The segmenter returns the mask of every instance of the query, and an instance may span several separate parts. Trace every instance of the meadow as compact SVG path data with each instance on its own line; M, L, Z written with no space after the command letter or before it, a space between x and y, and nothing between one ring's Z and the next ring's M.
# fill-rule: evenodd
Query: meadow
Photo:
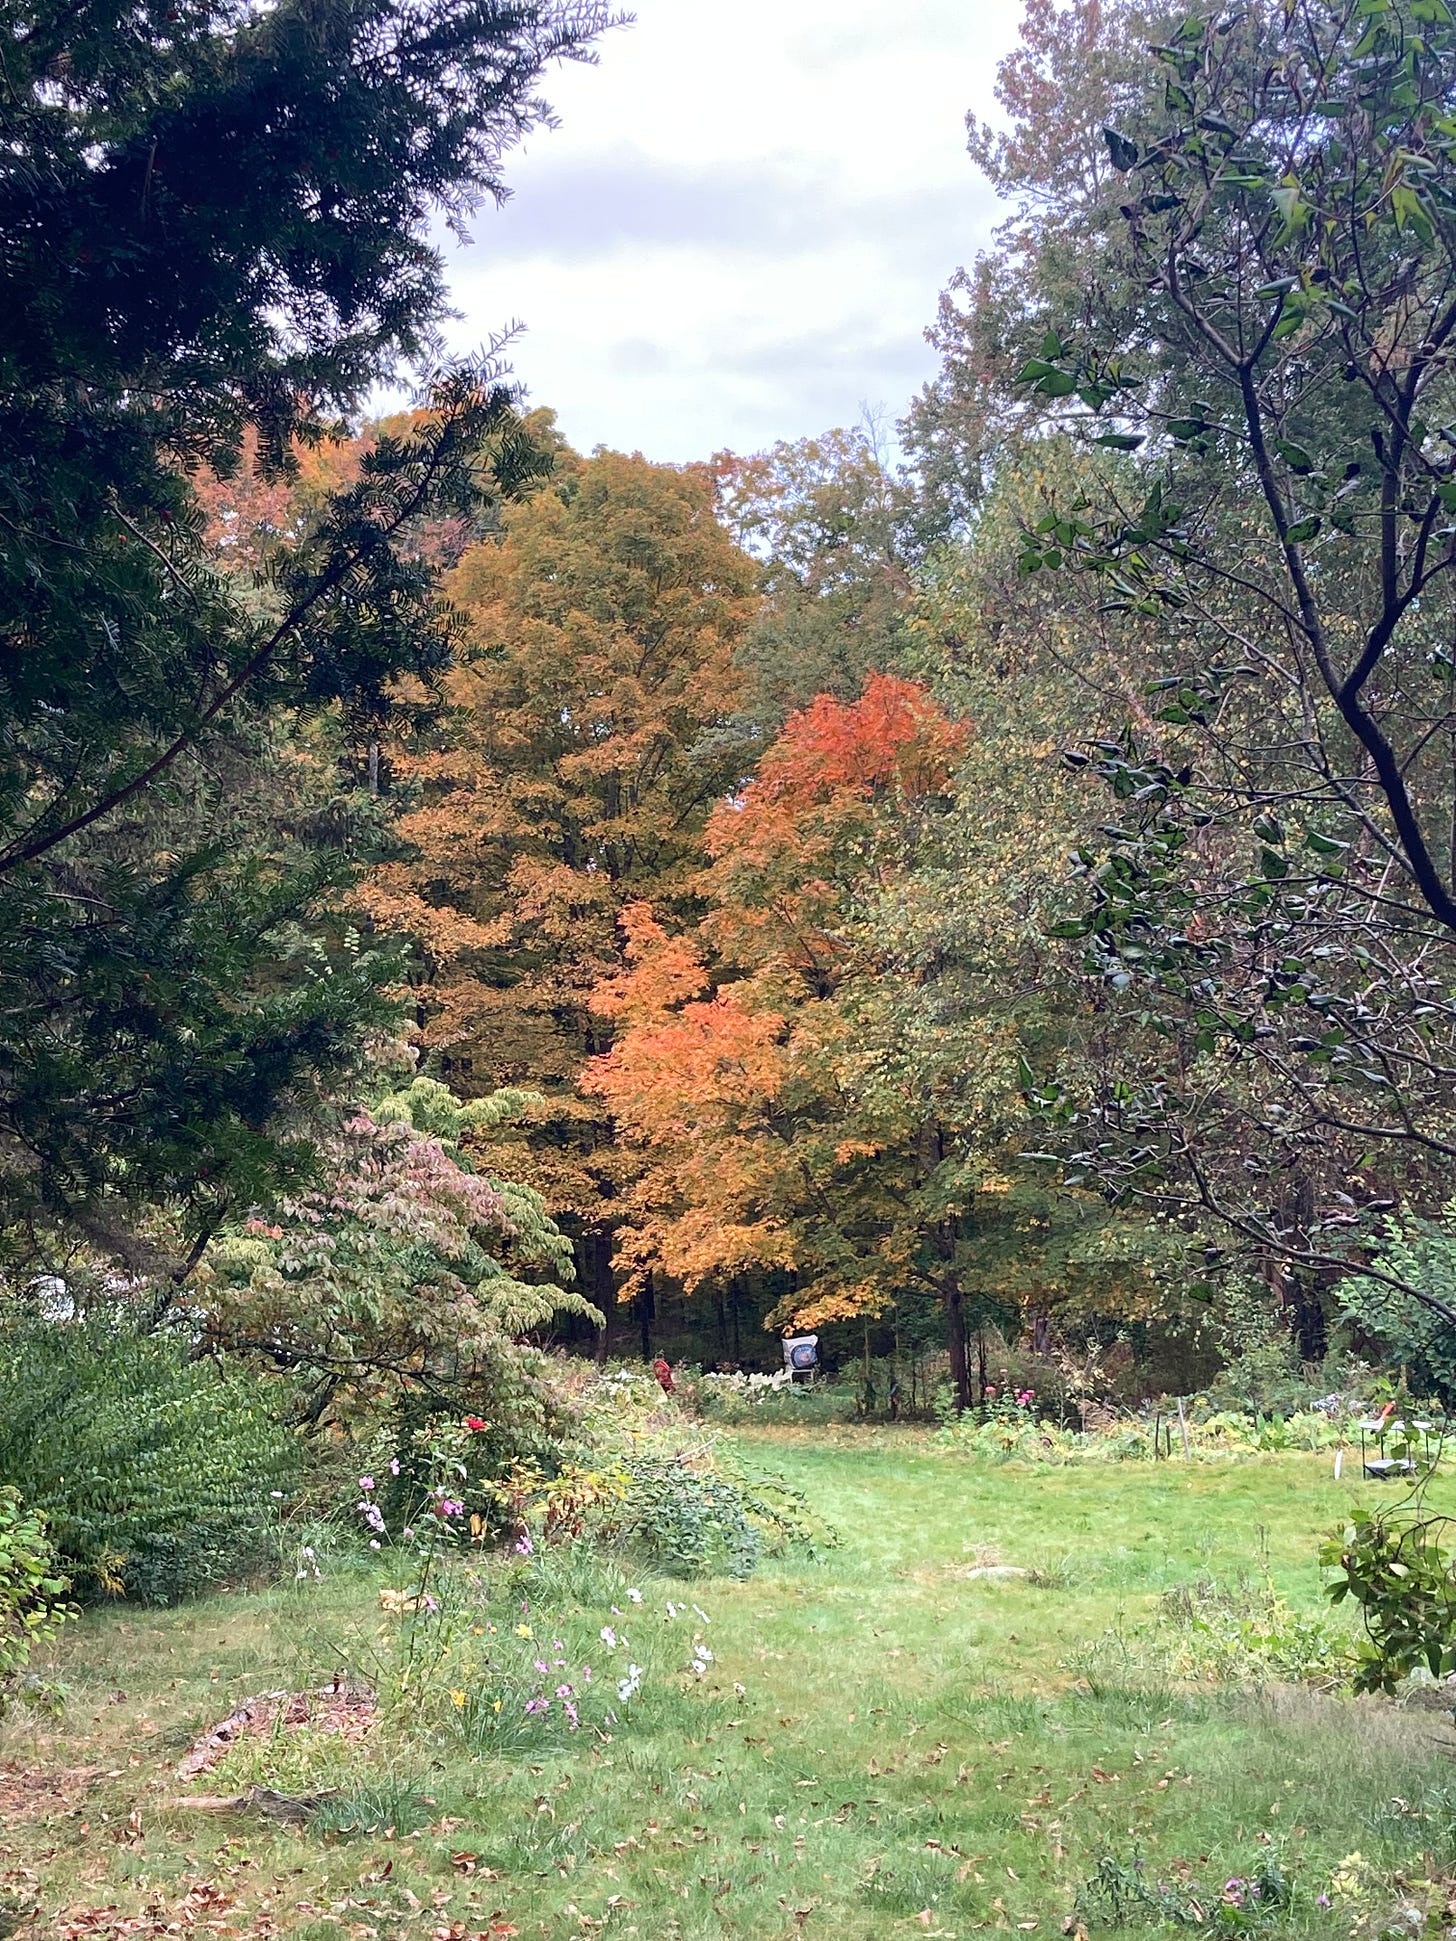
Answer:
M923 1430L841 1427L736 1431L742 1459L798 1486L840 1535L820 1556L770 1559L748 1580L655 1580L576 1551L482 1566L472 1608L509 1638L591 1640L598 1688L644 1659L640 1691L569 1734L559 1713L515 1722L494 1751L451 1730L477 1698L451 1692L428 1726L385 1716L360 1735L284 1727L244 1736L190 1782L176 1772L189 1744L248 1695L316 1684L351 1632L385 1651L408 1620L381 1611L378 1591L392 1582L390 1556L320 1556L314 1572L167 1610L97 1609L69 1628L57 1661L70 1696L58 1720L11 1720L0 1735L0 1930L55 1937L202 1932L311 1937L634 1935L669 1941L725 1936L950 1937L995 1931L1111 1937L1178 1931L1375 1936L1449 1931L1456 1859L1456 1735L1435 1706L1342 1696L1333 1670L1340 1625L1323 1598L1316 1540L1377 1488L1315 1456L1037 1468L975 1463ZM277 1825L253 1811L196 1810L187 1800L243 1793L252 1784L332 1794L306 1826ZM606 1645L601 1625L634 1632L628 1652Z

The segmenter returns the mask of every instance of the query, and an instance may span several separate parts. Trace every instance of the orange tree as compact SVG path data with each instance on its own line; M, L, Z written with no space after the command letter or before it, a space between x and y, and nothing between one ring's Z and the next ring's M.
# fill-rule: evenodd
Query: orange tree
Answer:
M857 900L892 873L911 825L942 810L966 731L939 711L920 687L891 676L873 675L857 703L821 696L790 720L743 795L717 809L709 829L710 864L701 881L709 911L692 935L676 935L642 904L627 911L628 969L603 983L594 1002L619 1027L615 1044L590 1067L584 1086L608 1104L644 1159L618 1249L629 1286L660 1270L689 1287L756 1268L780 1269L787 1291L769 1322L807 1325L885 1312L910 1284L930 1285L946 1301L959 1388L970 1394L954 1241L930 1204L944 1157L938 1124L902 1086L877 1083L875 1014L882 998L880 967L855 916Z
M975 738L914 682L875 674L856 703L821 697L790 720L742 795L717 809L708 830L707 915L687 933L641 903L624 912L628 967L602 983L594 1003L617 1028L615 1043L588 1068L583 1087L607 1104L641 1160L617 1247L627 1289L661 1272L691 1290L756 1270L777 1270L785 1291L768 1324L809 1326L940 1306L960 1405L972 1400L968 1320L1117 1304L1148 1281L1145 1250L1102 1232L1091 1204L1052 1191L1022 1162L1026 1013L1011 988L988 987L960 1011L932 1056L918 1040L922 1012L905 953L907 924L886 925L884 909L926 894L925 857L944 850L964 801L957 789Z
M671 912L690 912L709 814L753 762L752 732L738 716L741 682L732 655L757 606L757 569L718 522L711 473L604 451L584 460L562 450L550 486L506 512L503 531L466 552L447 587L464 623L466 647L448 681L446 714L392 752L386 782L410 799L399 825L405 853L372 874L363 898L374 921L415 939L418 1026L428 1057L466 1096L523 1083L544 1096L521 1130L512 1168L537 1187L577 1244L579 1272L601 1306L613 1299L611 1234L636 1161L618 1148L604 1103L575 1089L582 1064L605 1045L609 1029L588 1003L593 989L623 965L619 917L626 904L647 896Z

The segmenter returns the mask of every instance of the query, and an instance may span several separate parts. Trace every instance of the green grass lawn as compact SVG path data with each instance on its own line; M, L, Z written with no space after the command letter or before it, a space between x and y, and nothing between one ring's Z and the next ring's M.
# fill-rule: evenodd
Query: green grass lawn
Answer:
M102 1611L71 1630L61 1659L72 1702L58 1726L11 1722L0 1739L0 1898L41 1903L38 1934L168 1933L167 1920L322 1937L630 1934L670 1941L723 1936L869 1937L1063 1932L1088 1881L1100 1873L1170 1890L1163 1910L1082 1895L1089 1936L1171 1934L1167 1911L1212 1913L1226 1881L1277 1868L1292 1885L1292 1903L1270 1921L1209 1930L1375 1937L1406 1901L1442 1909L1445 1897L1416 1883L1456 1871L1456 1741L1439 1711L1324 1695L1312 1685L1180 1677L1180 1651L1204 1649L1203 1633L1159 1620L1165 1591L1212 1579L1255 1606L1265 1576L1299 1614L1322 1614L1316 1540L1369 1485L1333 1479L1328 1457L1029 1469L977 1466L922 1433L822 1430L742 1433L746 1456L798 1485L844 1536L822 1561L771 1562L748 1582L640 1583L645 1603L627 1614L660 1663L615 1731L473 1759L450 1738L417 1740L380 1727L358 1746L293 1736L247 1740L190 1790L173 1770L188 1741L245 1695L315 1677L350 1624L377 1628L382 1565L338 1569L320 1583L241 1593L172 1612ZM280 1831L250 1815L193 1813L173 1803L190 1792L232 1792L252 1781L343 1788L331 1827ZM687 1595L704 1610L713 1658L701 1680L683 1672L688 1635L664 1624L664 1602ZM137 1911L159 1910L140 1931L81 1910ZM188 1883L211 1882L232 1904L211 1915ZM969 1579L966 1572L999 1560L1035 1576ZM531 1622L549 1631L557 1614L539 1596Z

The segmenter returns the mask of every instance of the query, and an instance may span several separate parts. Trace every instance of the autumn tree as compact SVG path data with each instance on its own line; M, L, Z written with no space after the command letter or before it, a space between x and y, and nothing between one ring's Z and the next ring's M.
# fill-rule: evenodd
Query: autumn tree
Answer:
M854 927L854 904L867 882L891 868L904 822L942 802L965 735L911 683L877 674L856 703L822 697L790 720L741 797L719 808L708 833L712 860L702 882L709 908L695 935L675 935L644 905L626 913L629 968L601 986L595 1004L618 1025L617 1040L589 1071L585 1086L605 1100L646 1162L619 1245L626 1274L639 1281L660 1270L691 1288L753 1267L781 1269L790 1289L770 1321L809 1325L887 1310L908 1280L927 1280L948 1302L958 1387L970 1396L959 1288L929 1204L942 1155L917 1100L875 1081L872 1047L863 1036L865 992L875 990L877 966Z
M365 899L377 922L416 938L422 1039L437 1067L465 1091L525 1083L544 1094L519 1161L578 1242L584 1282L603 1306L612 1300L611 1239L632 1162L616 1145L609 1115L575 1090L581 1066L607 1037L589 996L622 963L618 916L629 901L648 895L669 909L690 908L710 811L738 783L756 754L751 726L738 717L743 683L732 656L756 609L756 570L716 517L711 474L604 452L584 461L562 453L553 483L505 515L503 534L468 551L448 586L464 622L467 648L447 684L448 712L437 729L396 751L393 784L409 803L399 825L408 856L374 874Z

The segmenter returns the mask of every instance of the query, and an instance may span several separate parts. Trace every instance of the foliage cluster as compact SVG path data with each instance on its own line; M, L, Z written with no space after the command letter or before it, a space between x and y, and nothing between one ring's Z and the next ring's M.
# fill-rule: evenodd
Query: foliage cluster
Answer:
M0 1486L0 1716L17 1697L32 1704L51 1704L60 1694L29 1670L32 1654L54 1641L63 1623L76 1613L64 1600L68 1584L46 1532L44 1518L26 1506L17 1490L5 1483Z
M98 1320L89 1323L11 1322L0 1333L0 1478L43 1518L61 1568L82 1596L123 1593L146 1602L166 1604L242 1574L262 1561L279 1499L297 1490L301 1477L301 1446L278 1412L279 1401L245 1364L195 1355L182 1334L148 1334Z

